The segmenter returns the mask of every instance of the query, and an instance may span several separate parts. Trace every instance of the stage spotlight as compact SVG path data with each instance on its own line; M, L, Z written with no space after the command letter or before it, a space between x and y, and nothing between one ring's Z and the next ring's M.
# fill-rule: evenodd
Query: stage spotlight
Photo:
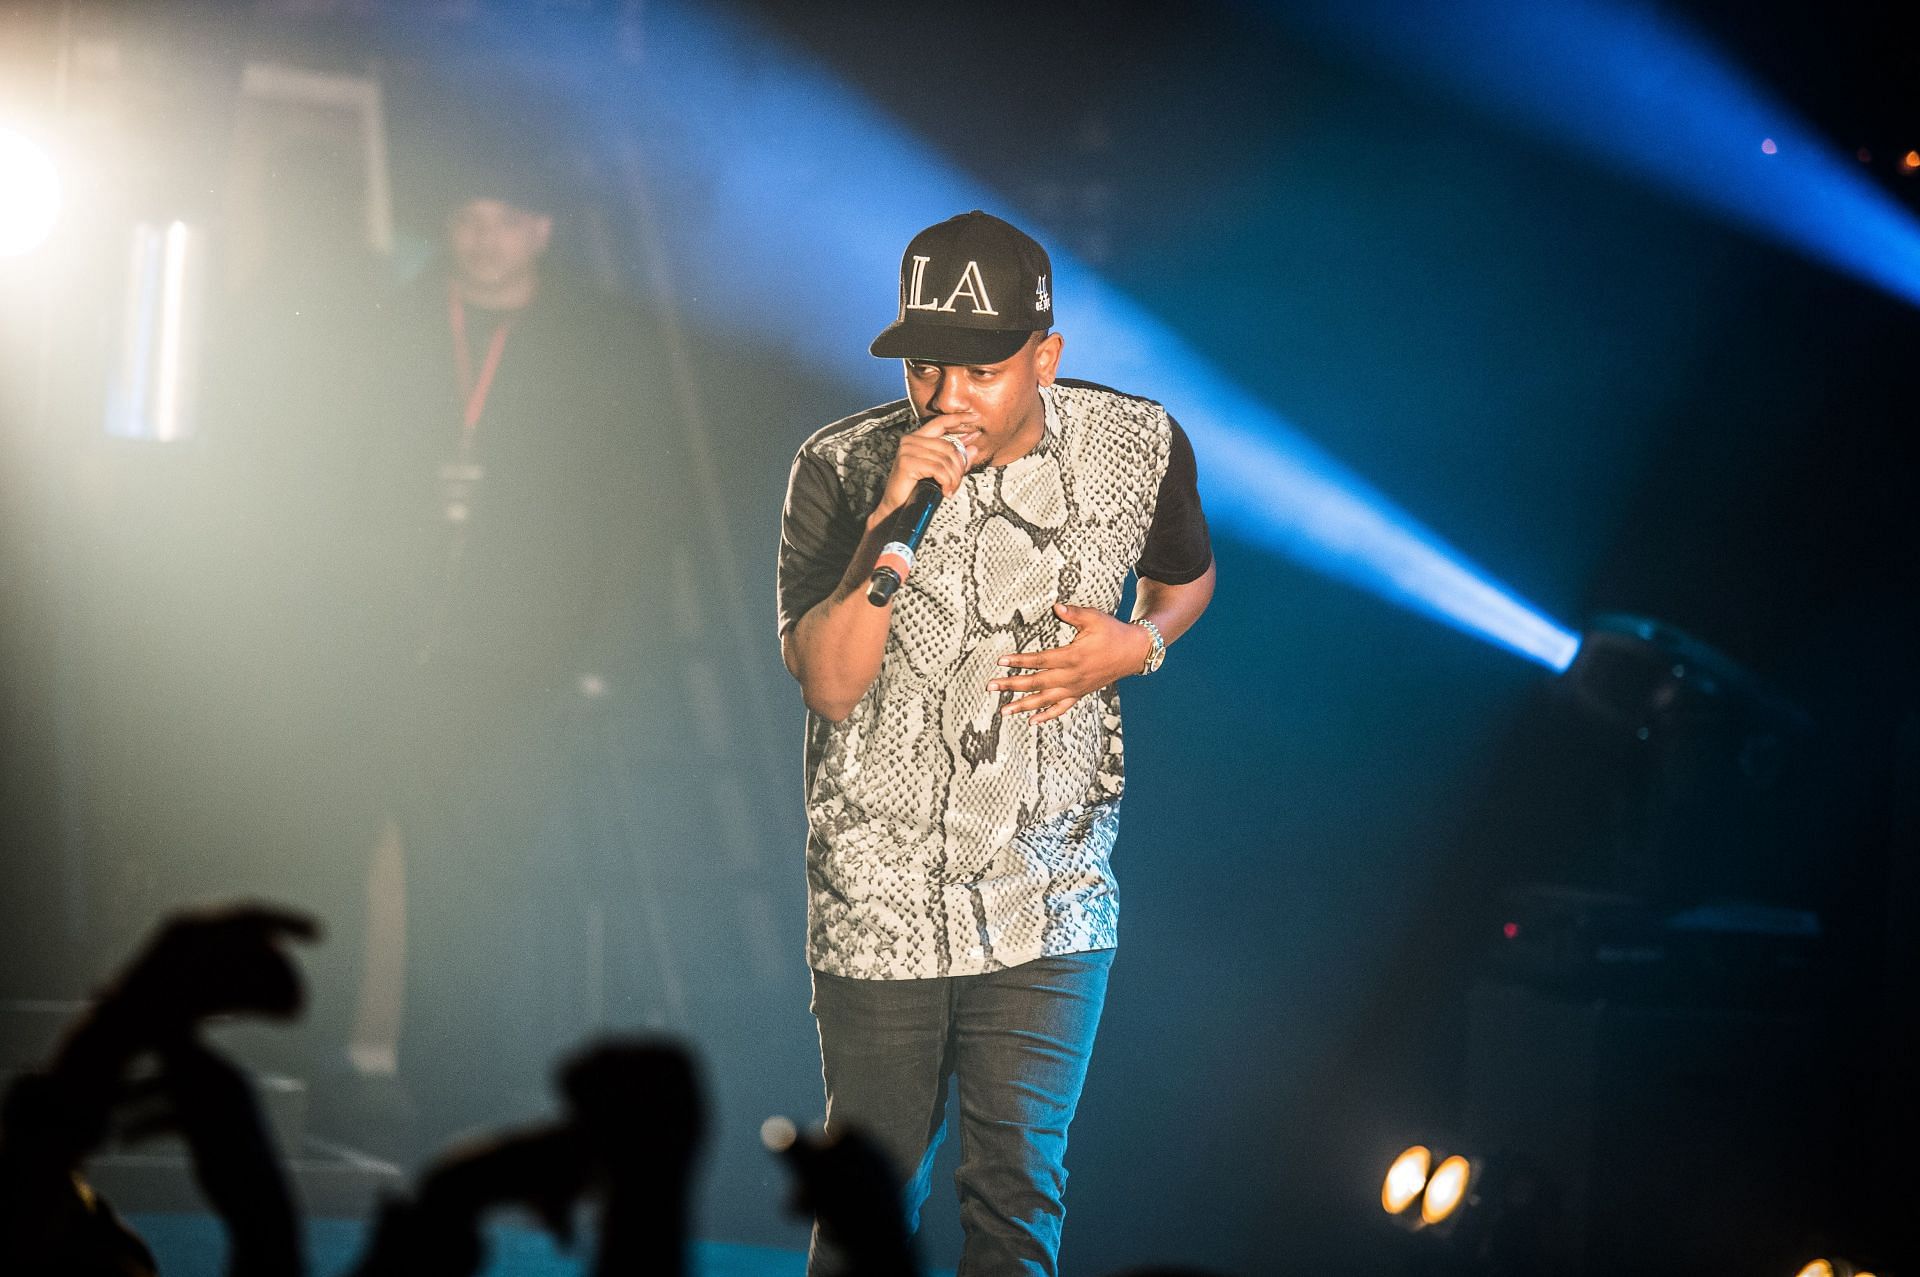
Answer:
M24 256L38 248L49 236L60 212L62 195L58 171L47 152L28 138L10 130L0 129L0 257Z
M1875 1273L1844 1258L1826 1258L1822 1257L1811 1260L1797 1271L1795 1277L1875 1277Z
M1645 617L1626 614L1600 614L1591 620L1575 661L1566 672L1563 685L1599 719L1644 741L1713 719L1746 729L1741 751L1742 768L1756 784L1769 783L1785 743L1813 726L1808 714L1727 655L1671 625Z
M1433 1172L1421 1201L1421 1219L1429 1226L1438 1225L1452 1217L1465 1200L1474 1173L1467 1158L1456 1154L1445 1159Z
M1404 1149L1392 1162L1383 1180L1380 1197L1382 1208L1397 1224L1410 1231L1446 1236L1452 1233L1465 1208L1477 1199L1481 1163L1460 1154L1447 1154L1417 1143Z
M1427 1186L1431 1160L1430 1150L1424 1146L1416 1145L1405 1150L1394 1160L1383 1181L1381 1195L1382 1206L1388 1214L1397 1216L1404 1212L1419 1198Z

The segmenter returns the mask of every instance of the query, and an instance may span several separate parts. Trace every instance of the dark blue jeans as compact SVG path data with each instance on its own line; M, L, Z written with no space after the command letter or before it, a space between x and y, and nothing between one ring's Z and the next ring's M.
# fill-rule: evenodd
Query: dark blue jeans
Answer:
M916 980L863 980L813 973L813 1010L820 1032L829 1130L857 1126L890 1153L905 1182L903 1203L912 1227L929 1193L932 1162L946 1129L947 1080L957 1078L961 1160L955 1179L965 1240L958 1277L1055 1274L1063 1220L1067 1134L1082 1088L1104 999L1113 950L1040 959L987 974ZM835 1261L816 1233L808 1271L816 1277L833 1272Z

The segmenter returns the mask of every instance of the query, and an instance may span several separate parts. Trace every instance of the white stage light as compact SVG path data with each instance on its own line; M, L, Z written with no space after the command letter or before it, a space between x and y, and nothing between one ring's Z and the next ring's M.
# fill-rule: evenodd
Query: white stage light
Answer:
M0 257L24 256L39 247L51 232L61 208L62 196L58 171L46 151L27 137L10 130L0 129Z

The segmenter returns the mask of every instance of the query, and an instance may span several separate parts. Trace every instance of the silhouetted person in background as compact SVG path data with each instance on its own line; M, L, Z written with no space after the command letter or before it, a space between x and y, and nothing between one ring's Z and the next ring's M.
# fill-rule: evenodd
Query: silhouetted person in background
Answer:
M375 707L391 815L375 865L376 905L404 896L404 933L378 916L354 1043L357 1063L371 1073L397 1066L419 1115L418 1137L428 1145L477 1120L516 1117L531 1103L513 1079L534 1077L549 1048L605 1015L585 1002L595 950L586 942L589 865L546 826L567 797L566 736L638 659L646 640L622 619L625 600L659 598L648 541L673 534L667 510L680 440L656 327L643 313L548 269L556 228L545 188L515 171L468 172L446 222L448 258L395 301L385 324L382 387L370 438L367 572L389 640ZM396 999L398 965L405 965L404 1003Z

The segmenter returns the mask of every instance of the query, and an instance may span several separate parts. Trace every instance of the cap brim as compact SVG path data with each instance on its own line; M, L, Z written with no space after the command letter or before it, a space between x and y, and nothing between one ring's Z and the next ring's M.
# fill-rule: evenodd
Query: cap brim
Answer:
M1017 353L1032 335L1031 331L978 329L896 321L875 338L869 349L874 357L890 359L906 359L936 363L971 364L997 363Z

